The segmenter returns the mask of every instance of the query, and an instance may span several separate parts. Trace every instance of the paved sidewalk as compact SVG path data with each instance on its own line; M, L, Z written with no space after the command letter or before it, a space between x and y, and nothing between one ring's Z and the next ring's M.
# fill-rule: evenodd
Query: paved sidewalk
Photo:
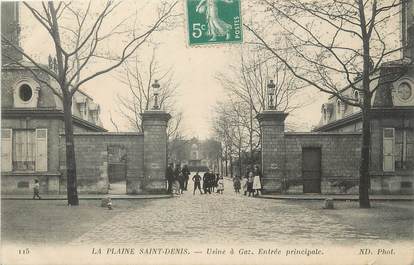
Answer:
M327 194L276 194L272 195L262 195L258 197L264 199L287 200L324 200L328 198L341 201L358 201L358 195L334 194L331 195ZM373 201L414 201L414 195L370 195L370 200Z
M110 194L83 194L78 196L80 200L99 200L108 196L110 196L112 200L124 200L147 199L162 199L171 198L173 195L165 194L158 194L140 195L136 195L116 194L118 195ZM32 195L2 195L0 200L32 200ZM65 200L67 199L66 195L41 195L42 200Z

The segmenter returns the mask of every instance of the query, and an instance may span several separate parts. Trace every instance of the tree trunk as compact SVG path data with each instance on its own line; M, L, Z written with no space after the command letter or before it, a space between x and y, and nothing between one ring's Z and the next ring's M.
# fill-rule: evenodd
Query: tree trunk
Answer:
M229 157L230 167L230 176L232 179L233 175L233 162L231 154Z
M238 151L239 161L239 175L241 175L242 169L242 160L241 149L240 147Z
M364 105L362 109L362 138L361 157L361 161L359 173L360 173L359 188L359 202L360 208L370 208L369 194L370 180L369 166L370 164L370 151L371 131L370 126L371 128L370 119L370 96L364 97L364 101ZM365 102L368 101L368 103Z
M363 50L364 54L363 59L363 68L362 85L364 92L363 96L362 109L362 136L361 159L360 169L359 194L359 202L360 208L370 208L369 194L370 182L370 174L369 170L370 166L370 155L371 133L371 121L370 117L371 103L370 78L371 64L370 58L369 38L365 37L363 41ZM361 10L362 8L362 0L359 3ZM363 10L359 12L363 15ZM364 31L363 33L364 37L366 34Z
M250 102L250 120L249 137L249 141L250 153L249 160L250 160L247 164L251 166L253 163L253 117L252 102Z
M227 148L227 144L225 147L225 176L228 176L228 157Z
M79 205L79 201L77 191L77 184L76 165L74 143L72 114L71 105L72 107L72 101L70 97L64 93L63 101L64 111L65 136L66 148L66 164L67 186L67 195L68 205L76 206Z

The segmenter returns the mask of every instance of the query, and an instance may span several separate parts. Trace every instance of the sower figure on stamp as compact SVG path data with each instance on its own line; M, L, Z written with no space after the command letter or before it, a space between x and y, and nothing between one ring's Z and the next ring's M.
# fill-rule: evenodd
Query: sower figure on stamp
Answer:
M225 36L226 40L230 39L230 33L232 26L219 18L218 13L217 0L201 0L196 8L196 12L201 13L205 13L208 26L207 36L211 36L210 41L214 41L219 37ZM227 3L232 3L232 0L221 0Z

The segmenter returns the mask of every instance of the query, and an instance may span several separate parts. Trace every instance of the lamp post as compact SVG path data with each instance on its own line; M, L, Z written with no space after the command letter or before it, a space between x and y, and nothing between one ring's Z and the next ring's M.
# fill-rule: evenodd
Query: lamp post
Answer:
M275 92L274 90L276 86L275 85L273 80L270 80L267 86L267 91L269 98L269 100L268 109L273 110L277 107L275 105L274 102L274 98Z
M152 85L154 97L154 104L153 109L156 110L160 109L160 107L158 103L158 99L160 84L159 85L158 80L154 80L154 83Z

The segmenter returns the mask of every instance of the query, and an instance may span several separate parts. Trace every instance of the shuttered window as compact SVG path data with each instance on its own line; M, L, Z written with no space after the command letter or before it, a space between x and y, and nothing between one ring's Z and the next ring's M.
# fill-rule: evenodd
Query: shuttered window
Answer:
M13 151L13 170L20 171L35 171L35 150L36 146L35 137L35 130L14 130L13 133L13 147L12 145Z
M47 154L47 129L36 129L36 171L47 171L47 159L48 161Z
M1 171L5 172L12 171L12 129L2 129L1 132Z
M394 154L395 144L395 132L394 128L384 128L383 131L383 171L386 172L393 172L395 169L395 158Z

